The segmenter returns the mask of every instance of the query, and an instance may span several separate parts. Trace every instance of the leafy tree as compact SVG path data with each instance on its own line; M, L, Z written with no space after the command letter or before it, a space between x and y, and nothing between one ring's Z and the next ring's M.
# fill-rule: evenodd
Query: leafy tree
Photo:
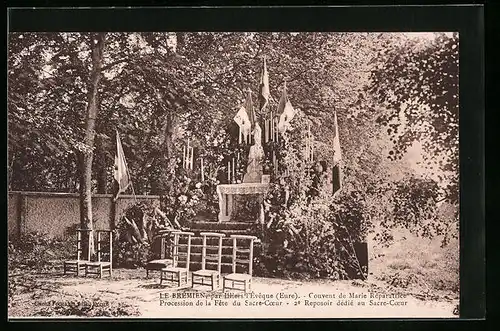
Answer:
M394 209L383 207L412 196L399 187L411 190L417 186L407 184L415 170L402 157L414 140L422 141L427 152L437 152L440 147L454 144L454 131L444 131L449 123L453 128L453 108L447 91L453 90L453 77L439 79L439 72L453 73L454 67L445 61L453 47L446 36L433 42L419 42L409 40L400 34L358 33L107 33L96 104L95 141L90 145L85 143L85 124L92 64L91 42L88 34L10 34L9 39L9 181L11 188L76 192L82 188L79 182L83 161L77 158L92 145L93 155L90 189L94 192L108 192L113 183L114 133L116 127L120 133L136 193L157 194L174 197L164 208L172 218L180 207L177 199L200 180L199 164L193 171L184 171L180 166L183 145L189 137L197 156L203 156L209 177L202 186L211 208L217 205L215 186L222 178L224 161L236 150L240 151L244 162L249 147L237 146L232 118L244 100L247 90L251 88L255 101L263 56L268 64L271 95L270 108L275 110L285 80L291 103L311 120L316 139L316 155L319 160L331 160L332 111L337 110L344 161L344 187L341 197L346 199L353 193L363 196L369 217L383 221ZM451 170L439 183L456 184L452 159L444 157L438 171ZM399 121L399 107L409 101L433 107L434 112L406 106L404 120ZM426 130L419 126L420 121L431 123L438 129ZM425 95L412 92L415 86L420 86ZM435 91L438 98L434 101L428 91ZM439 105L449 107L443 112L438 112ZM379 106L368 108L367 104L376 102ZM427 188L434 190L435 186L425 184ZM417 217L428 217L422 211ZM419 61L409 61L414 55ZM451 185L446 192L454 192ZM426 78L420 83L419 76Z
M380 66L372 72L372 83L369 89L388 109L378 117L378 123L385 125L394 145L389 157L391 159L401 159L415 141L421 142L425 152L424 157L429 169L443 174L438 174L440 181L446 185L445 198L452 203L458 203L458 132L459 107L458 84L458 34L450 35L440 34L430 41L411 39L402 44L393 46L379 53Z

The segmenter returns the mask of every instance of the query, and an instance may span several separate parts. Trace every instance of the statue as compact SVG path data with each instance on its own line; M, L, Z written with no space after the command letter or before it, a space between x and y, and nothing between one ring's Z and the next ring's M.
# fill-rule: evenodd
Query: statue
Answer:
M248 157L248 162L245 177L244 175L243 183L260 183L263 173L263 162L265 157L263 148L261 142L262 137L261 129L258 123L255 123L255 127L253 132L254 138L254 145L251 146Z

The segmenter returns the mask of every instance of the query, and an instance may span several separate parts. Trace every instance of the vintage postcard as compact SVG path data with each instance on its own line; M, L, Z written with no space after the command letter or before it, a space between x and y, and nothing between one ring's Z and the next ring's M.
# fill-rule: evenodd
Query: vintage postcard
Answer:
M459 274L459 33L455 31L417 32L167 32L12 32L8 34L8 318L186 318L190 319L235 318L459 318L460 279Z

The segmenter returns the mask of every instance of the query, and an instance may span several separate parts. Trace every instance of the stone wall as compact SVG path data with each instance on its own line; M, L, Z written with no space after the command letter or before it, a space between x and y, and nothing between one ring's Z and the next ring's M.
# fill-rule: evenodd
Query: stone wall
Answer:
M8 233L10 238L18 236L22 233L35 232L44 233L52 237L64 238L80 223L79 194L75 193L22 192L9 192L8 197ZM125 210L135 202L133 195L121 195L117 201L116 206L116 214L113 219L112 200L112 195L106 194L95 194L92 199L93 205L93 213L94 225L96 229L110 229L114 221L119 219ZM159 206L160 200L160 196L136 196L137 202L144 202Z

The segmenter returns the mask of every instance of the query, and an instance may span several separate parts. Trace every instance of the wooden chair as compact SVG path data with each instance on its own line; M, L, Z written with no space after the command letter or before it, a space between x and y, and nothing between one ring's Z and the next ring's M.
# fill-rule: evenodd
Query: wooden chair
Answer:
M164 281L173 282L177 283L178 287L185 286L188 284L189 269L190 265L191 245L191 239L194 234L195 233L179 231L171 233L173 237L172 250L172 257L173 261L172 266L161 269L160 284ZM181 268L179 264L185 264ZM185 240L185 243L180 241Z
M80 271L84 272L86 263L90 262L90 251L89 249L90 237L92 234L92 230L86 229L76 229L77 240L76 259L74 260L68 260L63 262L63 272L65 276L69 272L74 273L78 276L80 275ZM85 258L81 257L83 256L85 249L87 253ZM85 248L82 246L82 242L86 242ZM82 238L84 236L86 240Z
M166 246L171 247L171 233L175 232L179 232L181 230L168 230L159 234L157 238L160 240L160 258L148 261L145 267L146 271L146 276L148 279L150 270L155 270L159 271L164 268L172 266L173 262L171 254L167 254Z
M98 275L101 279L105 273L109 273L109 277L112 277L112 244L113 238L112 231L108 230L94 230L97 235L97 247L96 251L97 261L91 261L86 263L85 270L85 275Z
M232 271L232 273L224 276L223 279L223 292L227 289L244 291L246 293L251 290L253 259L253 242L257 239L255 236L241 235L233 235L229 236L233 239ZM237 273L237 265L240 265L240 268L247 266L248 268L248 273ZM242 288L238 285L244 286ZM238 243L243 243L239 245Z
M222 256L222 240L225 235L221 233L203 232L199 233L203 237L202 248L202 262L201 269L192 273L192 288L195 285L211 286L212 291L213 290L220 287L221 264ZM210 264L216 264L215 269L208 268L207 260L211 262L216 262ZM214 241L217 240L218 244L216 245L208 245L206 241ZM206 252L210 249L210 253Z

